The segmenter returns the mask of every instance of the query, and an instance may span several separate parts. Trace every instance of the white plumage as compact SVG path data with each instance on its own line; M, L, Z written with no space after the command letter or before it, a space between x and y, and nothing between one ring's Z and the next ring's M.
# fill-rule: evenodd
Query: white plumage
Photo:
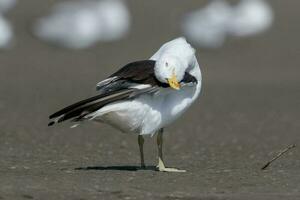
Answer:
M162 153L163 129L179 117L193 103L200 93L201 85L201 72L195 54L195 50L188 44L184 38L178 38L165 44L148 60L137 61L126 65L109 77L97 84L98 95L76 103L69 106L51 115L49 119L53 119L48 126L64 121L69 120L78 123L82 121L92 120L107 123L124 132L138 134L138 141L140 149L141 161L141 166L145 168L143 149L144 140L143 135L153 135L157 133L158 154L159 162L157 167L159 171L174 172L181 172L185 171L172 168L166 168L163 162Z
M184 71L189 67L189 71L191 75L195 76L198 82L196 85L183 87L179 90L175 90L171 88L163 88L158 92L151 94L144 94L132 100L113 103L106 106L88 116L98 120L103 121L124 132L130 133L132 132L143 135L154 134L161 128L165 127L176 119L192 104L199 94L201 87L201 74L199 66L195 56L195 50L188 44L184 38L178 38L163 45L150 59L158 62L163 58L174 57L181 61L181 65L175 65L179 70ZM144 87L149 87L151 86L144 85Z

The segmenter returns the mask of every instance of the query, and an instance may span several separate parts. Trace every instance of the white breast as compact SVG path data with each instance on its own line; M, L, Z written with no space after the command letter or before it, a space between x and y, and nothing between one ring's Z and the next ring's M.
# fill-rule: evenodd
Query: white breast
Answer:
M180 53L182 59L187 59L191 65L189 73L197 79L198 83L192 86L184 86L179 90L175 90L171 88L161 88L160 91L153 94L144 94L132 100L123 101L117 102L107 105L94 113L92 117L101 121L107 123L124 132L131 132L143 135L148 134L153 134L161 128L165 127L181 116L186 109L193 103L200 93L201 85L201 73L200 68L194 53L194 49L188 44L184 38L179 38L163 45L155 55L153 55L151 59L155 60L159 58L162 54L167 52L179 56Z
M141 96L133 100L117 102L106 106L99 110L93 115L96 117L94 118L109 124L123 132L130 133L146 134L150 134L156 131L158 126L162 122L161 116L160 110L159 112L161 98L154 98L154 96L147 94Z
M175 120L189 107L199 94L200 88L200 83L196 86L192 87L186 87L179 90L169 89L163 89L159 92L151 95L149 94L142 95L134 100L118 102L108 105L97 111L94 115L94 119L109 124L123 132L131 133L135 133L143 135L149 134L153 134L161 128L165 127L171 123Z

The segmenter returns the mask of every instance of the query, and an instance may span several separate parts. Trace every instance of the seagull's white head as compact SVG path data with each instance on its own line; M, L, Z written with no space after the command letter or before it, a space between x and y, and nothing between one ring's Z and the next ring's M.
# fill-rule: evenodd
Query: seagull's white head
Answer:
M180 89L180 82L183 78L188 65L187 63L183 63L178 57L170 55L165 55L161 57L160 57L156 62L154 70L156 78L160 81L160 82L169 84L171 88L178 90Z

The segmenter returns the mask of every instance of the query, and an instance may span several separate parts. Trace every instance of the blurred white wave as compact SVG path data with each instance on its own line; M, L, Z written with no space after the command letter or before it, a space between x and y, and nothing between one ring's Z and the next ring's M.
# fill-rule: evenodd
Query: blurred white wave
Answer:
M9 47L11 43L13 37L13 33L12 28L10 24L4 17L0 15L0 48L4 49Z
M4 13L10 10L16 5L17 1L18 0L0 0L0 12L3 13Z
M249 36L255 35L263 32L270 28L272 24L274 18L272 9L269 4L262 0L243 0L237 5L233 11L233 16L229 24L229 32L231 35L240 37Z
M230 5L225 1L213 1L205 7L201 9L187 14L183 21L182 28L185 36L193 43L202 47L213 48L217 48L223 45L225 39L228 26L227 23L228 23L232 13Z
M55 43L68 48L80 49L89 47L100 41L111 41L120 39L128 33L130 26L130 14L123 0L83 0L81 1L65 2L59 3L53 7L52 12L47 16L40 19L34 24L33 31L37 37L43 40Z
M13 37L13 32L11 24L9 22L3 15L13 8L16 5L17 1L18 0L0 0L0 47L1 49L5 49L10 48Z
M194 44L206 48L218 48L222 46L227 36L240 37L246 37L255 35L263 32L270 28L273 22L274 15L272 9L268 3L263 0L242 0L236 5L230 5L226 0L214 0L207 4L205 7L187 14L184 18L182 25L182 29L185 36Z

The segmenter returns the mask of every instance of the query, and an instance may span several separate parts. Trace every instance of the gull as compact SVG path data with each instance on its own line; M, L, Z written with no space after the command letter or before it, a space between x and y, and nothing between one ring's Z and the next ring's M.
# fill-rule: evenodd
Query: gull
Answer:
M201 87L201 71L196 57L194 48L188 43L185 38L180 37L166 43L149 59L132 62L124 66L107 78L97 84L98 95L73 104L49 116L50 120L49 126L68 120L76 124L73 127L84 121L92 120L97 122L106 123L125 133L133 133L138 135L138 140L141 162L141 168L145 167L143 148L145 134L152 136L157 133L158 159L157 170L165 172L185 172L185 170L166 167L163 161L162 144L163 146L163 130L186 111L199 95Z

